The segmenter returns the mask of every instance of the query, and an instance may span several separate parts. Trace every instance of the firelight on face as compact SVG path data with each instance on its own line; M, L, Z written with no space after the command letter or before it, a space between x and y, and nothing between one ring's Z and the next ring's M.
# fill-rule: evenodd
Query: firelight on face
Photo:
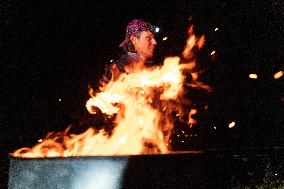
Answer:
M134 37L133 42L132 40L135 50L136 50L138 55L143 59L147 59L152 57L154 52L155 47L157 43L154 37L154 35L151 31L147 30L141 32L139 37Z

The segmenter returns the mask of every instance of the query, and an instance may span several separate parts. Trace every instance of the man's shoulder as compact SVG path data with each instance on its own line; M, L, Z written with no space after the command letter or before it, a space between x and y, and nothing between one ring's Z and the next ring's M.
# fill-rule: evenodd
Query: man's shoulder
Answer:
M128 61L129 57L127 54L124 54L120 55L118 59L115 61L113 62L116 63L122 63Z
M133 61L129 55L127 54L122 54L115 62L114 60L114 64L120 69L124 69L124 67L132 63Z

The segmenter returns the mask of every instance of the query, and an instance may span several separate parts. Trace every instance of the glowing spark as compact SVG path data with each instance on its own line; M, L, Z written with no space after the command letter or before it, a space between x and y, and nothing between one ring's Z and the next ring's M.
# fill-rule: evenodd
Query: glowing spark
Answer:
M211 56L215 54L217 52L215 50L211 52Z
M61 102L63 100L60 98L57 100Z
M112 58L110 61L111 62L113 62Z
M253 79L257 79L258 78L257 74L249 74L249 78Z
M231 122L229 125L229 128L233 128L235 126L235 122Z
M217 26L214 31L218 31L219 29Z
M214 126L213 128L216 130L217 128Z
M274 74L274 79L278 79L283 76L283 71L280 71Z
M38 141L40 144L43 140L44 139L39 139Z
M158 27L156 27L155 30L156 33L160 31L160 28Z
M161 40L165 41L169 38L165 37Z

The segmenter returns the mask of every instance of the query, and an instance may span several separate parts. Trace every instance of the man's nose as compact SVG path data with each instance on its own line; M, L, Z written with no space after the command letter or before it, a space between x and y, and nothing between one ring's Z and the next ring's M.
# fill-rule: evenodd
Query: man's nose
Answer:
M155 46L157 43L155 39L154 38L151 40L151 44Z

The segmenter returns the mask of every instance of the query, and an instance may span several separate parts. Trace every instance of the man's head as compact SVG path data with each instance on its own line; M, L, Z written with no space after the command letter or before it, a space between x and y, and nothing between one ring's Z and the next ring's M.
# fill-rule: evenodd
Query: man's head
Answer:
M125 51L130 52L134 52L138 54L141 58L146 58L144 59L151 58L153 55L155 46L157 45L156 41L154 37L155 29L156 28L149 23L139 19L138 20L134 20L129 23L126 29L126 33L125 40L121 43L119 47L123 48Z

